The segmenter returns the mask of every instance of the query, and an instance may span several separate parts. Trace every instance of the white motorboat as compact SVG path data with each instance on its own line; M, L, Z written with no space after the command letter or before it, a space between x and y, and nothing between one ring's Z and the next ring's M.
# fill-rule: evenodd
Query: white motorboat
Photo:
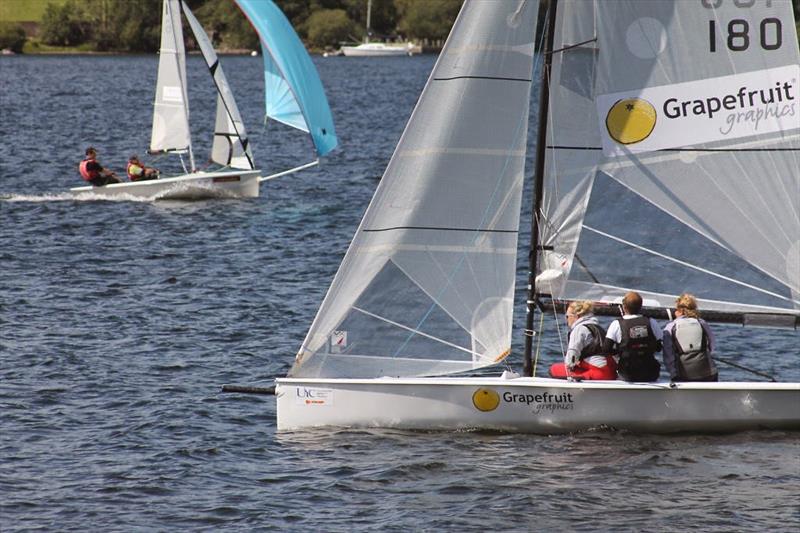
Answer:
M353 46L342 46L341 49L342 54L349 57L363 57L386 56L410 56L413 52L413 46L409 43L402 45L392 45L376 42L368 42Z

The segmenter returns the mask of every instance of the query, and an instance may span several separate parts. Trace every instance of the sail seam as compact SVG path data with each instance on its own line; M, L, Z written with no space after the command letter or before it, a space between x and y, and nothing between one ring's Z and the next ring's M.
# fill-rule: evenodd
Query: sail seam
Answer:
M653 150L653 152L741 152L800 152L800 148L737 148L721 149L675 148L670 148L668 149ZM547 145L548 149L580 150L601 151L603 147L568 146L570 145Z
M477 232L494 233L510 233L517 234L518 230L487 229L477 228L457 228L439 227L417 226L399 226L395 227L370 229L363 229L362 232L379 232L399 230L424 230L447 231Z
M483 76L466 75L462 76L446 77L437 78L433 78L434 81L449 81L463 79L479 79L490 80L507 81L511 81L531 83L532 81L531 79L521 78L503 77L489 76Z

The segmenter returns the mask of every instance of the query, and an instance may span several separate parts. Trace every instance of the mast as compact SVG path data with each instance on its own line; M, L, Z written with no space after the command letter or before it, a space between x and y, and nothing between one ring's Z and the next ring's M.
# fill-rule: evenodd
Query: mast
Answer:
M366 39L365 37L367 44L370 40L371 32L371 12L372 0L368 0L367 10L366 27L367 32Z
M526 323L524 332L525 338L523 368L523 376L531 377L533 375L532 350L534 332L533 328L536 288L535 283L537 267L538 253L540 248L539 239L539 215L542 199L545 164L547 128L549 104L549 82L550 76L557 7L558 0L550 0L548 19L546 27L547 36L543 53L545 59L542 71L539 114L540 119L538 131L536 166L534 181L533 202L531 222L531 243L529 251L529 265L528 290L526 304Z

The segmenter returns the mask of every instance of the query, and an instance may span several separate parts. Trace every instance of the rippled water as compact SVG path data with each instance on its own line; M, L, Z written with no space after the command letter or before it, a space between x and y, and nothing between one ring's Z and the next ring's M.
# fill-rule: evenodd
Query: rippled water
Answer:
M286 372L346 249L435 59L431 57L372 59L333 58L316 60L331 102L342 146L319 169L270 182L259 199L189 202L74 201L63 191L81 183L74 169L88 143L99 148L101 162L120 171L130 152L143 154L148 142L156 61L154 57L16 57L0 59L0 530L325 530L687 530L791 530L800 525L800 446L797 433L758 432L729 435L650 436L600 431L564 436L370 431L275 432L275 398L220 394L222 383L265 384ZM250 131L257 161L270 172L312 159L306 136L262 123L260 58L224 57L223 63ZM718 326L720 351L740 363L799 382L797 334ZM190 58L192 121L198 155L207 153L213 116L213 89L199 57ZM549 334L540 366L554 362L560 341ZM722 379L752 379L741 370L722 366ZM520 367L521 338L516 337L511 365Z

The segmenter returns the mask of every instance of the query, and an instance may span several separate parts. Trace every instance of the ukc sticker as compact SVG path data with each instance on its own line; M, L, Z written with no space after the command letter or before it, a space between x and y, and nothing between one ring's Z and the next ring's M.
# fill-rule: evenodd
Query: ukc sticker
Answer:
M295 402L302 405L315 406L333 406L334 390L330 389L313 388L305 387L295 387Z

